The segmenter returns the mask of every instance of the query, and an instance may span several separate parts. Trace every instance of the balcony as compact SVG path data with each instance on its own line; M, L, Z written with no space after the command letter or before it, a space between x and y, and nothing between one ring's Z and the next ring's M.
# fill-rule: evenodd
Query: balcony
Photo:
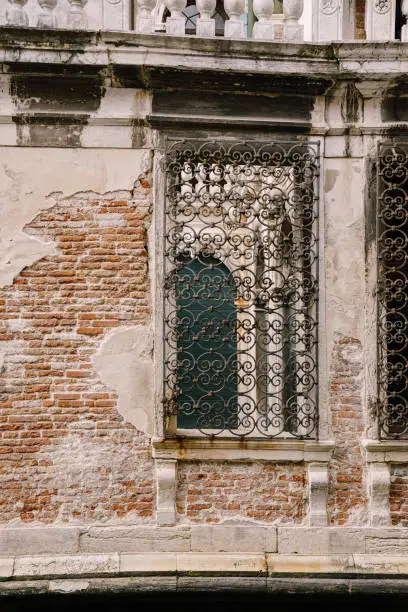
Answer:
M131 31L142 34L166 33L171 36L192 36L206 38L221 36L231 39L252 39L269 41L314 42L365 40L376 41L408 40L408 32L405 23L408 17L408 0L353 0L345 2L340 0L260 0L7 0L6 6L0 7L0 25L78 30Z

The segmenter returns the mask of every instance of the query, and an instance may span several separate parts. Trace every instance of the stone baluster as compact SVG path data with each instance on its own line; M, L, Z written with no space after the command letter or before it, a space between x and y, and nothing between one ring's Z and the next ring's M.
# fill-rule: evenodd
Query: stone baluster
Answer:
M401 41L406 42L408 42L408 0L403 0L402 2L401 9L403 17L404 18L406 23L402 26L401 35Z
M29 26L29 21L27 12L24 8L28 0L9 0L9 5L10 5L6 11L6 25L25 26Z
M44 28L57 28L58 24L57 19L54 13L54 10L58 4L58 0L37 0L41 8L41 11L38 16L37 21L37 26Z
M269 40L273 40L275 36L275 26L273 21L274 7L274 3L269 0L253 0L253 9L255 14L258 19L254 26L252 36L254 39Z
M236 39L241 39L246 37L244 23L240 17L245 13L245 0L224 0L224 8L229 18L225 23L225 38Z
M394 40L395 36L396 4L395 0L366 0L366 30L367 40L373 40L377 41L384 40Z
M199 12L200 12L200 16L197 20L197 36L202 37L215 37L215 21L212 17L216 8L216 0L196 0L196 5Z
M304 39L304 27L299 24L299 20L302 15L304 6L304 0L283 0L284 24L284 40L288 42L302 42Z
M137 0L136 32L143 34L151 34L154 29L154 20L152 16L152 12L156 5L156 0Z
M170 17L167 18L166 23L166 34L174 36L185 36L185 16L181 13L187 4L187 0L166 0L165 3L166 6L170 12Z
M341 0L313 0L313 41L340 41L353 40L355 36L354 30L355 28L355 0L344 2Z
M76 30L86 29L88 25L87 18L84 8L88 1L89 0L68 0L71 8L70 9L68 17L68 28Z

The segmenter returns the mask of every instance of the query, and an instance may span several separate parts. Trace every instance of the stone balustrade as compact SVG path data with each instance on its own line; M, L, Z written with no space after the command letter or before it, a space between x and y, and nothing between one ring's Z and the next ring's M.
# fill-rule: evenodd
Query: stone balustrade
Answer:
M119 30L129 31L133 29L132 20L133 0L3 0L6 5L5 10L0 8L0 24L19 26L24 26L46 28L86 29L95 30L101 29L114 31Z
M0 25L48 28L58 28L121 31L135 31L142 34L166 33L173 36L186 36L186 15L188 15L190 27L187 34L204 38L222 35L226 38L241 39L251 37L256 40L297 42L306 41L322 42L337 41L349 41L355 39L355 0L347 2L339 0L283 0L280 14L276 11L277 3L272 0L223 0L224 18L228 16L221 31L219 26L220 14L216 20L217 0L195 0L195 7L187 0L4 0L6 6L0 7ZM408 42L408 0L401 0L401 8L399 17L395 0L366 0L365 31L367 40L394 40L396 33L404 42ZM251 8L252 18L248 18L248 4ZM255 25L248 28L248 22Z

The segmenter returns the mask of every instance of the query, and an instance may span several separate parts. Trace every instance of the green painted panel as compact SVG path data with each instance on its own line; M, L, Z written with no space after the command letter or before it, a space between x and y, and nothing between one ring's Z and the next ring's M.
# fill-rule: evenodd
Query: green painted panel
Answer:
M178 400L178 427L190 429L231 429L237 427L237 341L236 336L237 316L235 304L236 294L234 281L228 268L220 261L212 257L201 256L189 261L176 272L176 302L178 317L177 333L178 339L178 364L177 375L179 395Z

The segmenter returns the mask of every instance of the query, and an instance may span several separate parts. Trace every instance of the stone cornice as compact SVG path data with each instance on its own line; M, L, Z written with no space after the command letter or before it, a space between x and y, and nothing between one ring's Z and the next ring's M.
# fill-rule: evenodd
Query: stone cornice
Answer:
M35 28L12 28L2 26L0 30L0 63L8 64L6 72L19 66L26 71L35 64L42 73L60 66L68 73L80 65L85 75L91 68L104 70L106 74L119 78L133 78L132 71L139 70L137 78L144 82L145 87L154 87L160 79L162 69L191 72L204 70L226 74L230 72L246 75L270 75L278 80L286 75L297 75L310 83L311 93L322 93L330 87L334 79L377 80L388 80L408 73L408 45L397 42L383 44L368 42L318 44L307 43L291 44L287 43L218 39L203 39L191 37L170 37L162 34L152 35L111 32L75 32L64 30L39 30ZM128 67L131 71L124 75L115 71L118 66ZM284 81L276 85L284 88Z

